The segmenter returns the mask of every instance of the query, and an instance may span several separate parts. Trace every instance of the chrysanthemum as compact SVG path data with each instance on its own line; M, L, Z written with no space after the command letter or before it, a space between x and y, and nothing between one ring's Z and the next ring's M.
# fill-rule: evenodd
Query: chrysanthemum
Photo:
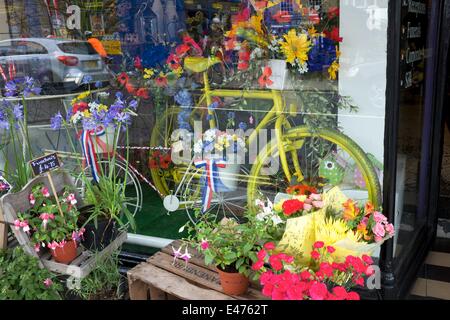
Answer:
M284 37L285 41L281 41L280 44L282 50L286 57L286 61L292 65L296 59L301 63L307 62L308 58L308 53L311 47L311 42L306 34L302 34L298 35L295 29L291 29Z

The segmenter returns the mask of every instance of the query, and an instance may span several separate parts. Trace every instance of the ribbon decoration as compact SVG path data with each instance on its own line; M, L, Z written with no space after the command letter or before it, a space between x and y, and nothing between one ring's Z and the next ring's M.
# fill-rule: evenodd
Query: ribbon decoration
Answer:
M194 164L196 168L204 168L205 170L202 178L206 180L204 185L202 189L202 213L205 213L211 206L211 202L213 194L222 188L226 188L221 181L219 175L218 168L226 168L226 161L219 159L206 159L204 160L195 161Z
M79 134L82 147L82 152L87 164L91 168L92 176L95 182L99 183L100 172L100 168L97 157L97 152L95 148L92 136L95 136L95 143L99 146L103 153L107 153L107 147L104 142L99 137L106 134L104 127L100 127L96 130L82 130Z

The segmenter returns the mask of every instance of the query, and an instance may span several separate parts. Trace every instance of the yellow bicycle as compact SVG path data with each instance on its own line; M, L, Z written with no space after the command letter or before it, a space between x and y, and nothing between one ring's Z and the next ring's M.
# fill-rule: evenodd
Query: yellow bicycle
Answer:
M248 146L256 143L263 129L271 129L274 134L269 142L262 147L251 165L241 165L240 170L235 175L238 185L232 192L215 192L210 209L218 214L222 211L236 216L244 210L255 208L255 199L269 200L273 201L277 194L285 192L287 187L295 180L300 183L306 179L311 180L323 174L323 170L330 170L333 176L344 176L343 167L333 168L339 165L329 159L344 158L347 163L352 163L351 170L358 171L363 180L363 187L356 188L344 180L340 181L340 187L354 198L369 200L378 208L381 204L381 188L378 176L370 159L360 147L350 138L335 129L327 128L311 128L305 125L296 125L297 108L293 105L287 105L282 90L247 90L211 89L208 73L209 68L222 61L216 58L189 57L185 59L185 69L203 75L204 86L200 91L198 100L189 117L190 122L200 121L210 128L220 128L224 122L218 114L226 110L208 108L213 102L214 97L252 100L269 102L270 107L264 113L254 130L246 140ZM202 206L201 193L204 183L204 169L194 167L191 160L185 163L173 165L168 169L152 168L151 174L156 187L163 195L168 196L166 200L175 201L176 205L171 207L175 209L181 207L190 212ZM170 149L172 145L171 133L178 128L179 122L178 116L183 108L172 106L167 108L164 116L157 120L151 136L150 146ZM280 163L281 170L270 170L274 160Z

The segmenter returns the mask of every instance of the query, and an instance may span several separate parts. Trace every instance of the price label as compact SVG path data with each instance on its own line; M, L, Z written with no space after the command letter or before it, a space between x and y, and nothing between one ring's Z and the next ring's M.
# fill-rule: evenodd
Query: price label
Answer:
M35 176L40 175L54 170L62 166L61 165L61 164L58 157L56 153L49 155L32 160L30 162L31 167Z

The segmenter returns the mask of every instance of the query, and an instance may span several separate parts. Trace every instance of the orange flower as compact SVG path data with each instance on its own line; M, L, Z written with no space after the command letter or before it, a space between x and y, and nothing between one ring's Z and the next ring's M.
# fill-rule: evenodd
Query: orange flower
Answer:
M373 213L375 209L374 208L373 204L370 201L366 203L365 206L365 214L367 215Z
M294 185L296 186L291 186L287 188L286 192L289 194L300 195L309 195L313 193L317 193L317 192L316 188L310 186L304 185Z
M356 219L359 214L360 210L357 206L357 205L353 200L349 199L343 204L344 209L344 213L343 216L344 220L348 221L352 221Z

